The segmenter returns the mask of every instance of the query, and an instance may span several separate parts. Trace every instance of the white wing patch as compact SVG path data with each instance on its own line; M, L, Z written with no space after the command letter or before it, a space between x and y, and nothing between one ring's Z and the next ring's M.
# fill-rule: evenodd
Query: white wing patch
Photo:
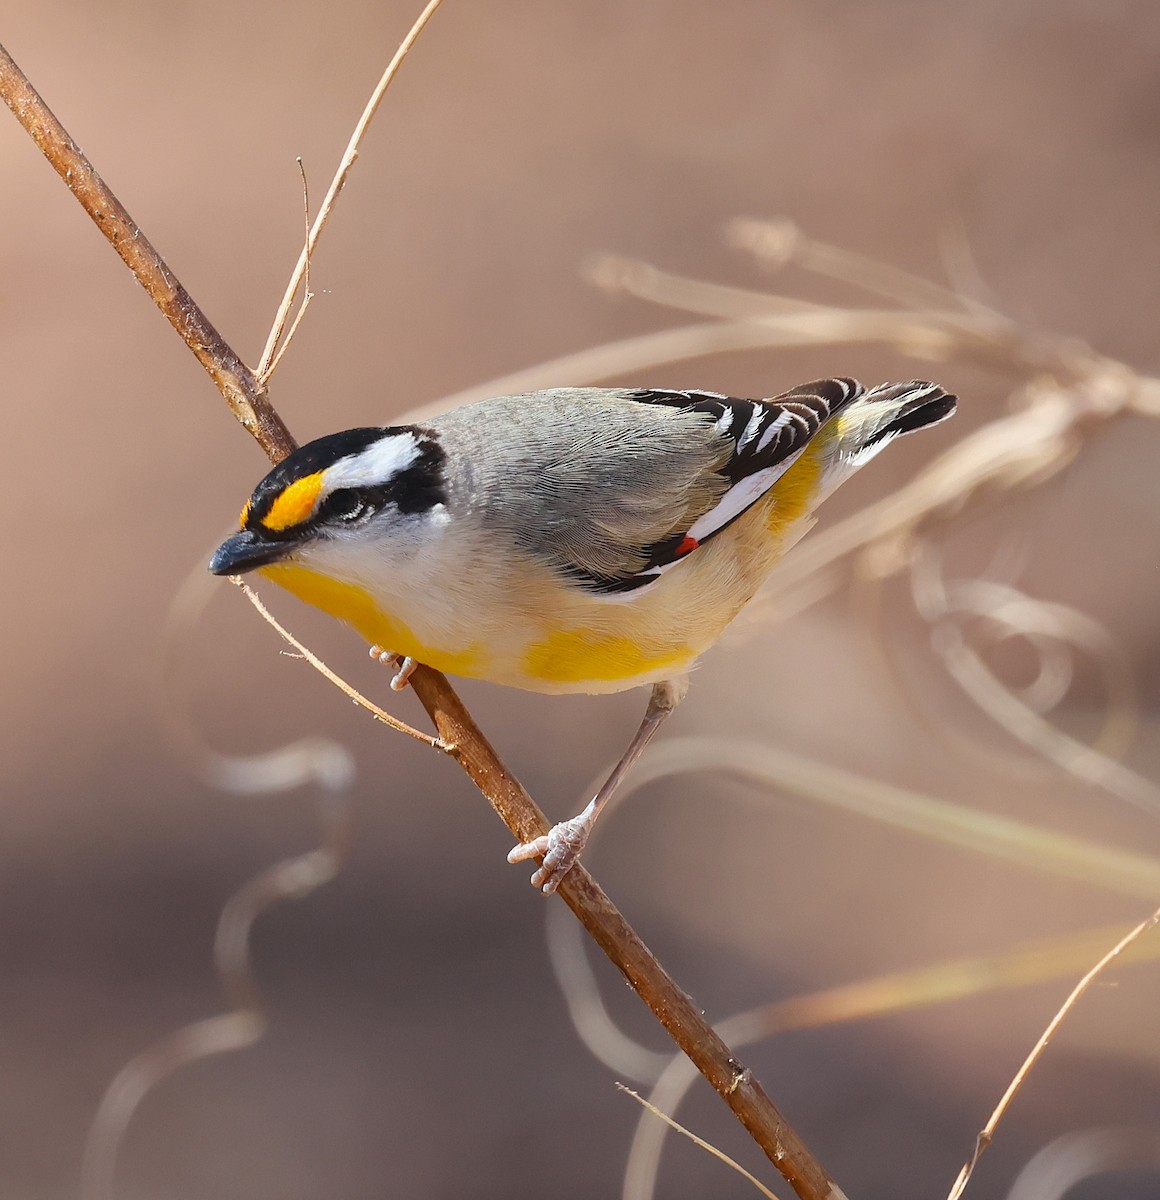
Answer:
M774 485L778 478L796 462L803 450L798 450L780 463L760 470L745 477L729 489L712 509L700 516L690 527L687 534L699 544L740 515Z
M703 391L642 390L628 393L629 398L644 403L665 405L712 417L716 433L732 442L732 454L717 470L728 486L712 508L696 517L687 529L675 529L670 536L646 548L649 557L638 571L614 578L593 577L589 586L611 598L628 595L650 584L730 524L761 498L796 461L812 438L829 419L864 392L860 384L851 379L828 379L806 384L769 400L734 399Z

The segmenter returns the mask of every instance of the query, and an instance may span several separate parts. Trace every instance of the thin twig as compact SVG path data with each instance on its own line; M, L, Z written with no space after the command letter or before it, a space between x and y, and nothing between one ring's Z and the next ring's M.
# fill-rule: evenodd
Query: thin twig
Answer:
M731 1052L583 867L577 863L557 891L628 982L723 1099L802 1200L841 1200L842 1193L750 1072ZM548 822L519 782L509 773L443 676L422 666L411 676L411 687L431 717L441 742L458 747L456 759L519 841L527 841L547 832ZM186 320L170 320L209 370L225 396L258 396L255 377L218 335L154 249L131 223L135 274L168 316L175 290L179 291ZM17 68L0 47L0 93L79 198L98 193L124 211ZM235 414L276 464L296 445L264 395L260 396L269 420L258 420L231 401ZM94 218L130 263L118 241L124 226L108 227L101 208ZM352 141L352 151L374 111L370 105ZM46 123L60 132L50 139L37 136ZM423 16L433 13L437 0L432 0ZM399 61L413 38L395 55ZM213 339L206 345L200 339L210 333ZM322 211L314 227L321 230Z
M306 273L317 242L328 221L334 205L358 156L359 145L385 94L407 55L442 1L430 0L398 47L362 113L304 245L275 318L257 370L258 378L264 381L268 379L281 356L278 347L293 302Z
M255 591L240 576L230 576L231 581L238 586L258 612L299 655L352 700L366 710L377 720L433 748L452 754L455 748L428 734L423 733L388 713L368 699L329 667L317 656L285 629L269 611Z
M773 1036L876 1018L953 1002L1003 989L1020 988L1071 975L1120 932L1102 928L1044 940L1002 953L951 960L873 977L775 1001L725 1018L717 1030L735 1047L744 1047ZM624 1200L652 1200L667 1132L642 1116L634 1134L625 1172ZM682 1056L670 1056L654 1079L650 1100L665 1113L676 1113L697 1075ZM1125 950L1123 962L1154 962L1160 955L1160 947L1151 948L1137 944Z
M715 1146L700 1137L676 1121L634 1090L618 1082L617 1088L635 1100L645 1109L696 1145L714 1156L748 1181L764 1196L771 1200L778 1200L773 1192L735 1160Z
M310 249L311 225L308 181L303 160L300 156L296 161L301 176L303 208L305 268L302 282L303 290L302 301L298 308L288 331L278 347L271 361L260 377L264 386L268 384L293 340L314 296L310 283L311 254Z
M965 1163L948 1196L948 1200L959 1200L963 1193L979 1159L991 1142L998 1124L1031 1070L1035 1066L1058 1027L1099 974L1120 954L1150 928L1160 923L1159 908L1128 933L1091 968L1076 985L1038 1040L1011 1082L979 1135L971 1158Z

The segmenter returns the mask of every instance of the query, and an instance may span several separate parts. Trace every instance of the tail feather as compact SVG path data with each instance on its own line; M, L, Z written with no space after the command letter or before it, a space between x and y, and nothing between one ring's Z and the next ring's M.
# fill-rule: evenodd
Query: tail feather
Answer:
M861 435L861 444L855 447L855 451L862 451L883 441L906 434L949 418L956 409L957 397L930 381L913 380L906 382L879 385L863 395L856 405L854 429Z
M956 411L957 397L930 381L914 380L902 383L885 383L865 392L839 412L834 419L837 424L836 452L827 466L821 488L822 495L828 495L848 477L871 460L895 438L947 419Z

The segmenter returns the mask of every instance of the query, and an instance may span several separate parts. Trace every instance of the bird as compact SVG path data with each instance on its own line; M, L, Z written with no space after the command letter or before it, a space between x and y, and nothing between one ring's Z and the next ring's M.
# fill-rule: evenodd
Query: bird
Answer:
M531 883L551 894L578 859L599 813L688 688L689 672L761 586L783 554L810 528L819 502L896 438L947 419L958 399L933 382L914 380L866 388L851 378L829 378L802 384L769 399L740 399L709 391L654 388L557 388L476 401L422 423L354 428L321 437L293 451L257 484L241 513L240 528L215 551L208 570L222 577L254 571L352 627L370 643L372 656L396 667L391 686L400 690L417 664L532 692L604 694L651 686L645 717L610 776L582 812L510 851L509 862L541 859Z

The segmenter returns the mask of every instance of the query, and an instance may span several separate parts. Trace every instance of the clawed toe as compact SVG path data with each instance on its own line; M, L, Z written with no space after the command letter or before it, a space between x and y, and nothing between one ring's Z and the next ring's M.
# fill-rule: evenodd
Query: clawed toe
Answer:
M547 853L549 846L547 835L536 838L532 841L519 844L510 851L507 856L507 861L512 864L538 857Z
M397 670L390 682L391 689L395 691L401 691L405 689L410 678L418 666L417 661L410 657L403 657L378 645L370 646L369 654L372 659L385 665L397 665Z
M539 888L545 894L552 894L577 861L587 841L591 822L585 813L556 825L547 834L514 847L507 856L509 863L516 863L543 855L541 864L531 877L532 886Z

